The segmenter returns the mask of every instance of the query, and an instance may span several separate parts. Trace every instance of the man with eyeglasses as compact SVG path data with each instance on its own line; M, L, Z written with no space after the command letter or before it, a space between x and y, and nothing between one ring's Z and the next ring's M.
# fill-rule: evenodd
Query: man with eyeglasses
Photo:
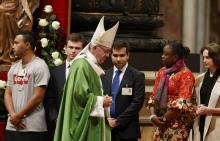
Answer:
M112 102L112 98L109 96L104 96L100 76L105 73L99 65L103 63L109 56L110 52L118 27L119 22L109 30L105 31L104 26L104 16L100 21L90 43L75 57L69 71L69 75L65 85L64 90L63 97L57 121L56 131L55 132L54 141L110 141L110 130L109 126L105 122L105 111L104 109L110 106Z
M71 62L76 56L83 48L85 46L85 42L86 42L83 36L83 35L76 33L72 33L67 36L66 43L64 46L64 48L66 55L66 59L65 63L50 69L50 73L51 75L49 84L44 100L44 104L46 112L47 123L48 127L48 141L52 141L53 139L54 134L56 125L56 121L58 114L62 97L63 90L65 82L68 76L68 73L70 68Z

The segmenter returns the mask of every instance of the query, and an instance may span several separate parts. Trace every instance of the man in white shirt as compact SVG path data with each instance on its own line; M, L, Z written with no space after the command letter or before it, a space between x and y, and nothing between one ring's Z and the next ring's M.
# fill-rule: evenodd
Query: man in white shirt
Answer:
M45 61L35 56L34 52L36 45L35 37L33 32L29 31L21 31L15 36L13 47L12 47L14 54L20 58L22 58L12 65L8 73L7 87L5 93L5 105L9 115L6 128L5 137L5 141L40 141L46 141L46 132L47 130L45 116L45 111L42 103L49 80L50 75L48 67L45 62Z

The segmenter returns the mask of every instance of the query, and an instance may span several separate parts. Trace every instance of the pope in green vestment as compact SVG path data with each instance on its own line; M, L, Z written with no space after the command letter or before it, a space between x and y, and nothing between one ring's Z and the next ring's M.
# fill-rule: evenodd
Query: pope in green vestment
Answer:
M108 96L103 96L103 91L100 76L102 74L105 72L100 68L98 64L102 64L109 56L112 45L118 28L119 22L109 30L105 31L104 24L104 17L102 17L90 42L74 59L69 71L69 74L66 83L64 87L61 105L59 112L54 138L54 141L111 141L111 133L110 128L105 121L104 112L104 108L109 107L112 101L112 98Z
M57 122L56 130L54 138L54 141L110 141L110 129L106 123L104 117L95 117L89 116L96 102L96 96L102 96L102 89L100 79L96 72L85 58L81 58L76 60L75 60L71 66L69 74L64 90L63 97L61 105Z

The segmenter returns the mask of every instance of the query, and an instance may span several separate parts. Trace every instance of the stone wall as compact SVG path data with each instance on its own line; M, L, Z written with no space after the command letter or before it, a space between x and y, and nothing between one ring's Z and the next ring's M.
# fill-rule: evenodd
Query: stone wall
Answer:
M160 32L158 32L159 36L160 36L165 39L174 40L181 40L182 38L182 4L182 0L160 0L160 11L162 14L162 16L161 17L165 24L164 25L160 30Z
M210 3L210 39L209 37L210 41L211 41L215 42L219 44L220 44L220 18L219 19L220 15L220 1L218 0L211 0Z

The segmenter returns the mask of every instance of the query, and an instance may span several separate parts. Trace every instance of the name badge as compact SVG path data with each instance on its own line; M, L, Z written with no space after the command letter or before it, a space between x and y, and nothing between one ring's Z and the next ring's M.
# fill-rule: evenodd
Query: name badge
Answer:
M125 87L127 88L122 88L122 95L126 95L131 96L132 94L132 88L129 88Z

